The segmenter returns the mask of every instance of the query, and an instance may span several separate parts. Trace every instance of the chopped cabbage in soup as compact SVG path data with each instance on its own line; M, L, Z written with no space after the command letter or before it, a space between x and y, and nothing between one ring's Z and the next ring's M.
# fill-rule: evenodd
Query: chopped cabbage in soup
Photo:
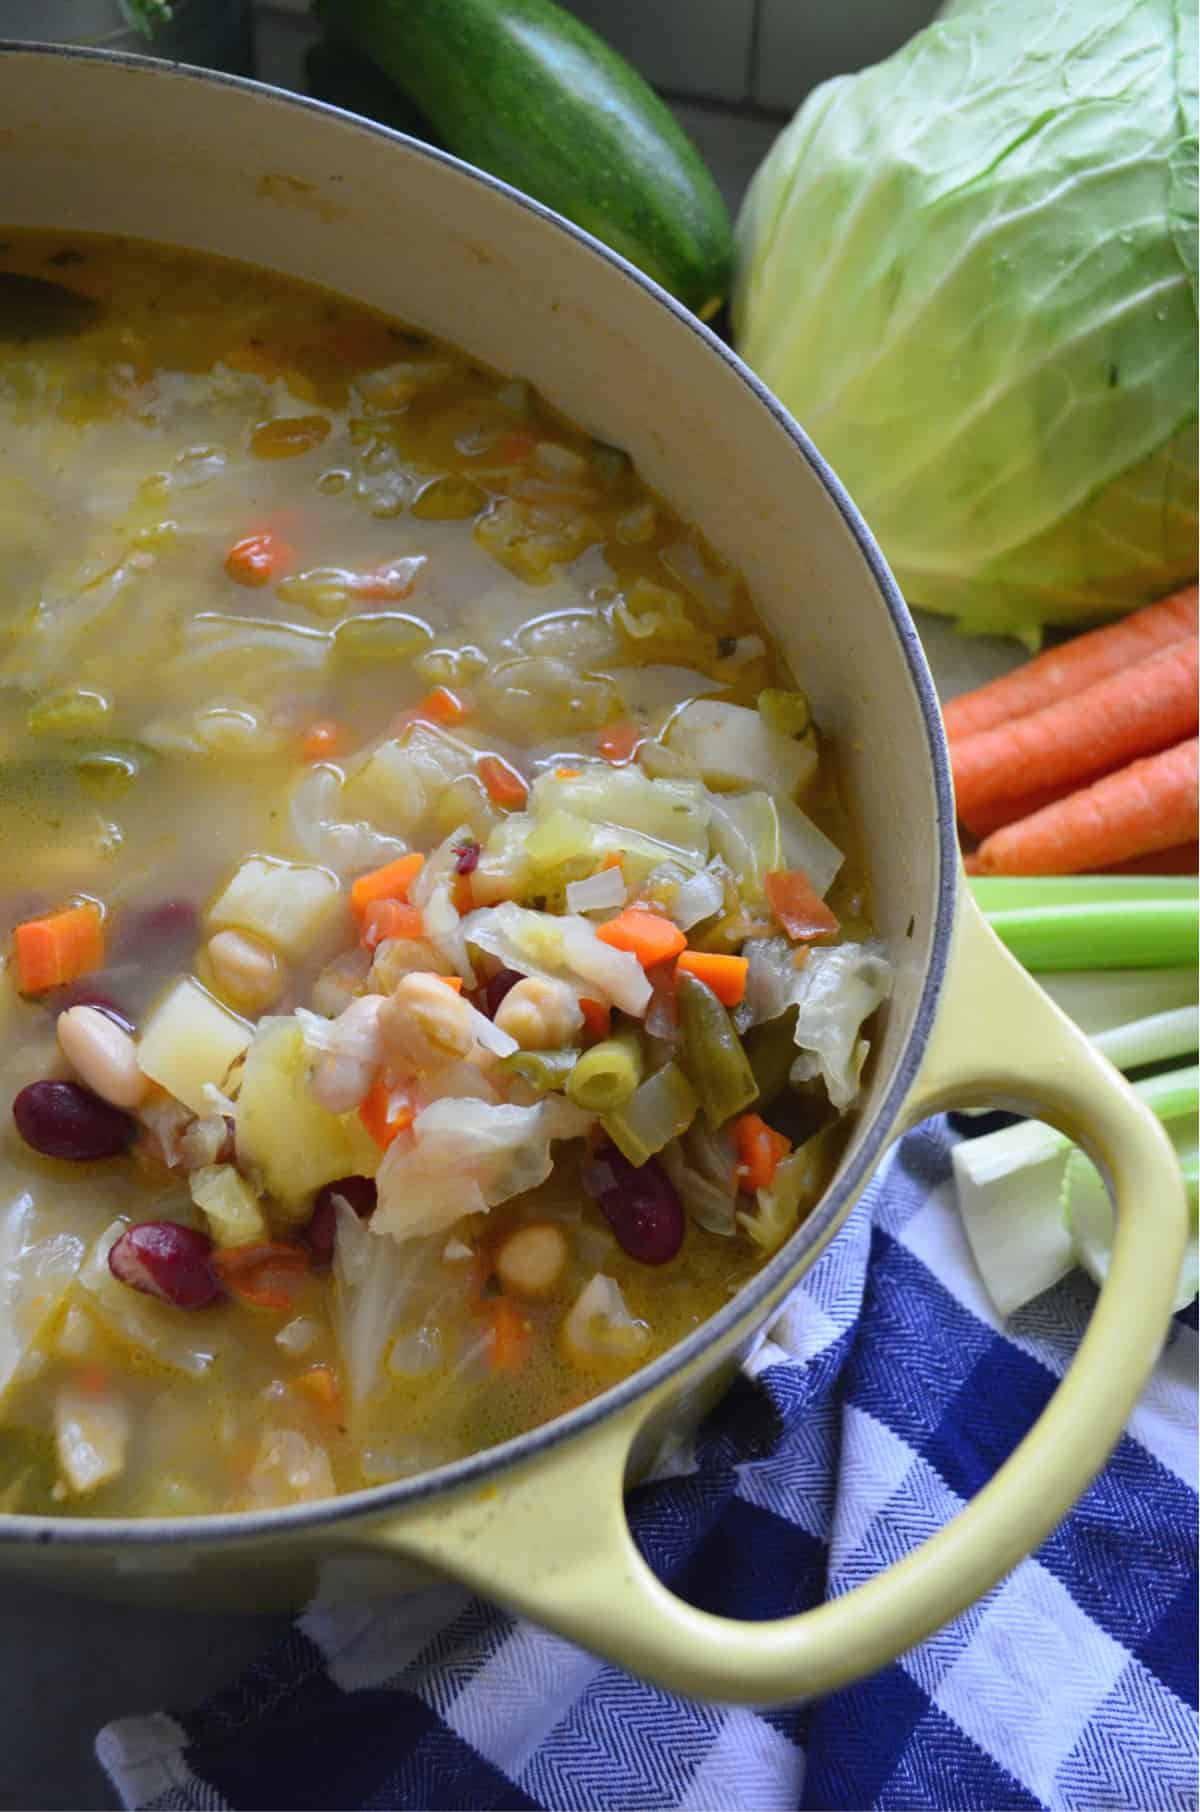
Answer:
M0 829L5 1189L0 1196L0 1504L6 1510L111 1515L194 1514L302 1502L447 1464L570 1410L668 1348L729 1299L811 1210L836 1164L891 969L871 934L864 879L829 747L756 618L742 582L612 448L564 420L523 383L354 305L244 268L132 244L14 233L0 244L0 270L60 283L96 302L62 330L62 311L0 327Z

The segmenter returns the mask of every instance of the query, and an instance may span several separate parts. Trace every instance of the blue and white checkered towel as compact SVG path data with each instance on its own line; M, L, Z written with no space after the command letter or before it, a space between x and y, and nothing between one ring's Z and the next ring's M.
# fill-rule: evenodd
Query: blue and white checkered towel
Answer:
M199 1711L123 1719L100 1734L97 1752L127 1806L160 1808L689 1808L701 1812L770 1812L776 1808L1069 1808L1147 1812L1197 1806L1196 1318L1178 1317L1159 1368L1109 1466L1060 1529L999 1588L945 1630L870 1679L814 1705L763 1712L680 1701L450 1586L367 1609L310 1610L279 1649ZM1075 1349L1095 1292L1077 1275L998 1329L961 1235L949 1180L949 1128L937 1121L907 1137L792 1301L739 1384L705 1427L689 1463L634 1493L630 1519L647 1558L678 1591L710 1610L758 1619L791 1612L855 1585L935 1531L988 1478L1036 1417Z

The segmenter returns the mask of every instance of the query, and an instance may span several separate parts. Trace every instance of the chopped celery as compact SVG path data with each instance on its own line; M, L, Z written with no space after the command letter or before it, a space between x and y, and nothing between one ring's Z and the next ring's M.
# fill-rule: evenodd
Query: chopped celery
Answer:
M1096 1276L1105 1246L1094 1191L1077 1165L1074 1174L1074 1193L1068 1184L1068 1168L1076 1149L1066 1135L1038 1121L1024 1121L995 1133L960 1143L953 1152L953 1165L965 1231L987 1291L1000 1314L1006 1317L1048 1288L1081 1260ZM1194 1144L1197 1103L1200 1099L1200 1069L1192 1065L1133 1084L1137 1094L1171 1130ZM1077 1228L1072 1202L1080 1215Z
M698 1103L696 1093L678 1063L670 1061L642 1083L628 1100L602 1118L603 1128L630 1163L640 1166L661 1151L689 1127L697 1111Z
M572 1070L580 1056L578 1047L546 1051L517 1051L502 1059L495 1065L498 1073L517 1077L541 1095L565 1089Z
M268 1226L257 1196L235 1167L230 1164L208 1164L193 1170L188 1179L192 1200L202 1211L216 1244L225 1247L258 1244L269 1238Z
M644 1058L641 1040L636 1031L625 1029L595 1044L580 1057L567 1080L566 1093L578 1107L597 1114L611 1113L625 1104L639 1087L644 1073Z
M1163 968L1195 962L1200 919L1196 881L1189 877L1082 877L1031 879L983 876L970 883L976 898L998 936L1021 962L1033 970L1072 970L1082 968Z
M680 972L676 983L681 1041L681 1065L696 1092L708 1126L714 1130L757 1099L757 1085L746 1053L727 1011L708 986L690 973Z

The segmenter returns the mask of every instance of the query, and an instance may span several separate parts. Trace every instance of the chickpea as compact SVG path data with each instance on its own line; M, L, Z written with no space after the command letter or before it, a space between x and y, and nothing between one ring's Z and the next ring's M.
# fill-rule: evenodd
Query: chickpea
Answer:
M231 929L219 932L208 941L206 953L216 992L235 1009L250 1014L263 1013L276 1003L283 989L285 975L278 958L266 943L249 932Z
M569 1254L567 1239L562 1229L551 1222L529 1223L511 1233L500 1248L496 1261L496 1273L505 1288L518 1296L536 1300L551 1295L565 1270Z
M469 1004L436 975L414 972L402 977L391 996L381 1004L378 1023L388 1058L399 1070L443 1065L469 1056L475 1047L473 1016Z
M390 994L406 974L414 972L431 972L441 974L454 974L453 965L426 939L385 939L378 946L368 978L368 985L375 991Z
M583 1015L574 992L563 982L543 977L526 977L515 984L505 996L495 1015L495 1025L514 1039L523 1050L557 1049L567 1045L583 1023Z

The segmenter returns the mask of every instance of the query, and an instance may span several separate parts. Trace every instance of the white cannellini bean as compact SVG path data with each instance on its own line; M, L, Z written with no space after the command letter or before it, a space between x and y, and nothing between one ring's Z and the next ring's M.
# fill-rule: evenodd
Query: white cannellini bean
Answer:
M563 982L553 978L525 977L514 985L505 996L494 1016L496 1026L513 1038L523 1050L558 1049L568 1044L572 1036L583 1024L583 1015L574 991Z
M218 932L209 940L206 951L217 991L230 1005L246 1013L262 1013L277 1002L284 986L284 971L276 954L263 940L247 932L231 929Z
M144 1098L148 1084L138 1066L136 1046L131 1036L102 1010L81 1004L60 1013L56 1023L57 1038L62 1052L84 1083L103 1099L115 1106L126 1109L136 1108Z

